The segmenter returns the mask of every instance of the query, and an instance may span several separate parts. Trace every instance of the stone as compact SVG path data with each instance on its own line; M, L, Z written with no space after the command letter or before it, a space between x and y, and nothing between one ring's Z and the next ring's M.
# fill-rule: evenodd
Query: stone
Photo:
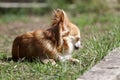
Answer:
M113 50L114 51L109 52L107 56L92 68L88 71L86 72L79 78L76 80L120 80L120 47Z

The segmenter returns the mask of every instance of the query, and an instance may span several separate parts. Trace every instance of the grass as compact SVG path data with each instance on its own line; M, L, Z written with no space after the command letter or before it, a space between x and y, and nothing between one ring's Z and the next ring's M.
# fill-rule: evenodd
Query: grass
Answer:
M13 22L17 20L18 21L22 21L27 22L29 20L27 15L22 15L16 14L18 15L12 14L6 14L3 16L4 15L0 15L0 24L3 24Z
M7 58L7 54L10 54L9 52L7 53L6 52L1 50L0 53L0 80L40 80L75 80L87 70L100 61L108 52L117 47L120 46L120 36L119 38L120 32L120 23L119 15L107 14L102 15L94 14L81 14L80 17L72 18L73 22L76 23L79 27L81 31L83 46L84 44L84 48L78 51L75 51L73 56L81 61L77 64L74 64L67 62L62 63L58 62L56 63L59 65L53 66L50 64L42 64L41 62L37 61L31 62L27 61L21 62L15 62L4 59ZM4 17L3 15L3 17L0 21L7 20L7 17ZM0 38L0 39L4 39L4 37ZM6 44L8 43L6 40ZM12 46L12 43L11 44Z

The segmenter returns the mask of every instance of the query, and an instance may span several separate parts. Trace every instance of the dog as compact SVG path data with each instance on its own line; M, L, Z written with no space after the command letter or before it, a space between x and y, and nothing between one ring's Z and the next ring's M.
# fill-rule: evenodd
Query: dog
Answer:
M12 49L12 59L15 60L21 59L25 57L30 59L35 58L37 58L45 63L50 61L53 62L57 60L64 61L68 60L71 61L75 62L79 62L79 60L72 58L72 53L74 50L78 50L81 46L81 42L80 31L78 27L76 25L69 21L67 15L64 10L60 9L58 9L54 11L54 15L52 23L50 27L46 29L33 31L28 32L17 36L13 42Z

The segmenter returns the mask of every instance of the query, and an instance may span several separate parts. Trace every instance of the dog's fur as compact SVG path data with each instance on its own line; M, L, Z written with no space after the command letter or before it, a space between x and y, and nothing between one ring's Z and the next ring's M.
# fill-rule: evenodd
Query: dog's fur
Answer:
M66 60L79 61L75 59L74 60L71 56L71 52L72 53L74 49L79 49L81 46L80 36L80 32L76 25L70 22L66 14L63 10L59 9L57 9L54 13L53 21L51 26L47 29L43 30L31 31L24 34L20 35L16 37L13 43L12 50L12 57L14 60L21 59L25 57L30 58L37 58L41 60L47 59L62 60L62 61Z

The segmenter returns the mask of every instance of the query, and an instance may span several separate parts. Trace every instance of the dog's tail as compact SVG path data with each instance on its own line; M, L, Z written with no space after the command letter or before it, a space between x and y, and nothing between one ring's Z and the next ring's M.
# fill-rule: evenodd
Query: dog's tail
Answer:
M19 51L19 44L20 40L19 35L18 38L17 36L13 42L12 49L12 59L15 61L19 59L19 54L20 56Z

